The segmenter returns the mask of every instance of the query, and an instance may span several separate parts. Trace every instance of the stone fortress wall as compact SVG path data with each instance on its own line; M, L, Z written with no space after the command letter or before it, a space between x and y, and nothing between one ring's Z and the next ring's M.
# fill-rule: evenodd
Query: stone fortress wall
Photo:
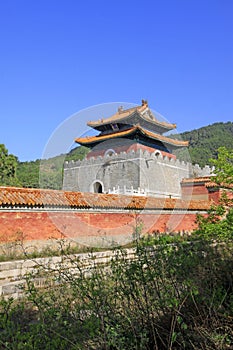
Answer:
M81 161L72 161L64 163L64 171L63 190L70 191L105 193L134 194L159 197L181 198L181 188L180 184L183 178L200 177L210 175L212 169L208 166L202 168L198 165L193 165L180 160L163 156L159 150L152 152L140 149L133 151L116 153L110 149L102 156L87 158Z

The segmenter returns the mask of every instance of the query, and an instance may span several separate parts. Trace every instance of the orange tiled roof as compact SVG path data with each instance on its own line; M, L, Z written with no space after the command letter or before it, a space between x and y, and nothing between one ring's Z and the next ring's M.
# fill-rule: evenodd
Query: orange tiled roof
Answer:
M142 134L153 139L158 140L167 144L173 145L179 147L187 147L189 143L188 141L182 141L174 139L158 134L152 132L145 129L138 125L135 126L129 129L122 131L115 132L110 134L93 136L75 139L75 142L84 145L90 144L107 140L109 139L123 137L128 136L138 131Z
M206 183L206 187L212 188L210 187L218 187L228 189L233 189L233 184L224 183L220 184L220 185L213 181L209 181L211 182Z
M111 194L86 193L52 190L24 188L6 187L0 187L0 206L8 209L11 208L23 207L32 208L38 207L42 208L51 207L57 207L87 209L96 209L100 208L105 209L126 209L130 210L157 209L165 209L169 210L173 209L206 210L210 208L210 202L197 200L187 201L179 199L145 197L137 196L131 196Z
M124 120L133 114L133 113L138 112L142 118L148 120L153 124L155 124L169 130L174 129L176 128L176 124L173 124L165 122L160 121L157 119L152 115L152 118L149 119L143 116L143 112L144 112L149 109L147 101L142 100L142 105L140 106L134 107L124 110L120 108L118 110L115 114L108 118L102 119L100 119L96 121L88 121L87 125L94 128L103 125L118 121L120 122L124 122Z
M204 183L202 182L206 183L210 182L211 176L202 176L204 177L188 178L184 178L182 181L182 183Z
M213 175L211 176L200 177L194 178L184 178L181 183L182 184L203 184L204 182L205 187L210 188L216 187L221 188L233 189L233 184L224 183L220 184L218 184L214 181L215 175Z
M29 206L33 207L56 206L73 206L84 207L88 208L89 206L85 200L80 193L74 192L67 192L56 190L39 189L27 188L5 187L0 187L0 206Z

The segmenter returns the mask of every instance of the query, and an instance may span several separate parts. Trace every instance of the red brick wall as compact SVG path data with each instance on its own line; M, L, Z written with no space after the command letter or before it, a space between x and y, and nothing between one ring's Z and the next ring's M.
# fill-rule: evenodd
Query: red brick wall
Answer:
M132 213L105 213L107 212L98 213L84 212L80 213L60 211L58 212L36 212L32 211L18 212L9 211L7 212L0 212L0 242L5 242L18 239L23 236L23 240L45 240L51 238L61 238L62 235L69 237L97 236L108 235L112 236L126 234L132 234L137 223L142 225L144 232L167 232L172 231L176 232L183 231L191 231L196 228L196 214L190 211L185 214L169 214L163 211L159 214L149 214L141 213L139 216Z
M143 151L147 151L151 153L155 152L155 149L151 147L137 143L134 143L130 145L119 146L116 148L113 147L114 151L119 154L121 152L125 152L127 153L133 150L134 151L136 152L139 148L140 149ZM87 154L87 159L91 158L92 157L104 156L104 155L107 150L107 149L102 150L98 150L94 148L94 149ZM161 156L167 156L168 158L172 158L176 159L176 157L174 154L163 151L161 151L159 152L163 155Z
M5 242L17 239L21 239L23 235L23 240L45 239L49 239L51 237L57 238L61 238L61 234L59 231L50 219L46 212L17 212L9 211L7 212L0 212L0 241Z
M212 201L216 203L218 203L221 196L224 191L229 199L233 199L233 191L227 189L225 190L212 187L208 187L203 183L199 184L195 184L189 183L191 184L182 184L182 198L186 199L192 197L193 200L207 200Z
M193 184L195 185L185 186L183 184L182 189L182 198L186 198L192 196L192 199L195 200L208 200L209 198L209 194L208 190L205 186L204 184Z
M210 191L209 194L209 200L211 200L216 203L219 201L220 197L220 191L218 190L216 191Z

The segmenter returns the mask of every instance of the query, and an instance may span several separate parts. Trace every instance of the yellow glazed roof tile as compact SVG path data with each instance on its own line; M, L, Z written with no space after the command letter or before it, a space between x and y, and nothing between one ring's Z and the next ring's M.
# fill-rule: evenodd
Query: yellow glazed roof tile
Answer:
M95 143L108 140L108 139L117 138L128 136L138 131L142 134L159 141L176 146L187 147L189 143L188 141L182 141L174 139L158 134L152 132L145 129L138 125L123 131L120 131L109 134L103 135L92 136L80 138L76 138L75 141L76 142L83 145Z
M143 105L134 107L124 110L120 108L118 110L115 114L107 118L103 118L96 121L88 121L87 125L94 128L99 126L104 125L118 121L120 122L124 122L128 117L132 115L136 112L138 112L142 118L145 118L142 113L149 109L147 101L142 100L142 104ZM160 121L153 116L153 117L148 120L153 124L164 127L165 129L169 129L170 130L176 128L176 124L172 124L164 121Z

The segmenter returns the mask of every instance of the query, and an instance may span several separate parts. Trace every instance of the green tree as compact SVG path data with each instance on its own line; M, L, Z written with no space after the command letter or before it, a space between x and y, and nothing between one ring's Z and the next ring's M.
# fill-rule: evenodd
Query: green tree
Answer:
M0 185L13 186L20 186L20 183L16 175L17 161L17 157L11 154L8 154L8 150L6 148L4 144L0 144Z
M23 187L39 188L39 173L40 165L40 161L39 159L35 161L19 162L18 161L17 170L17 176L19 180Z
M216 181L218 185L222 184L224 185L233 184L233 149L228 149L225 147L220 147L218 150L218 154L217 159L210 159L211 163L215 166L215 170L214 171L216 175Z
M216 174L215 181L217 186L225 188L222 193L218 204L213 205L209 211L207 216L198 215L197 219L199 226L197 233L202 236L204 235L207 238L211 238L217 240L227 240L228 242L232 241L233 237L233 210L232 205L233 201L232 196L229 196L229 192L233 189L231 186L233 183L233 149L228 149L225 147L220 147L218 150L218 154L217 159L210 159L211 162L215 167L214 173Z
M39 188L56 189L62 189L62 181L63 169L64 161L77 160L82 160L88 152L89 150L88 148L81 146L72 150L67 154L63 154L47 159L38 159L34 161L18 162L17 169L17 176L19 180L23 187Z

